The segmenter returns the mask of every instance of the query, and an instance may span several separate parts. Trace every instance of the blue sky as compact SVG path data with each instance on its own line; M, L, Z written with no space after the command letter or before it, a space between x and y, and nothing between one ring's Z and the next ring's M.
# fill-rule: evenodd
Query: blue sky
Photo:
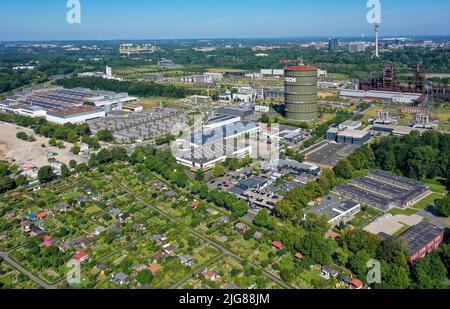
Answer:
M372 35L372 26L368 25L366 19L367 10L366 6L367 0L173 0L80 0L82 8L82 22L78 25L71 25L66 22L66 0L0 0L0 40L67 40L90 39L163 39L186 38L238 38L271 37L328 36L351 36ZM382 35L448 35L450 27L450 2L446 0L382 0Z

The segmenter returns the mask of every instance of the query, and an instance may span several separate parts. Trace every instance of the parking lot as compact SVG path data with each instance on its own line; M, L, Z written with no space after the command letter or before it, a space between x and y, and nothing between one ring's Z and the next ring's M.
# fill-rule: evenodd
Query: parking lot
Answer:
M111 114L104 118L88 121L89 126L93 134L105 129L113 132L115 140L119 142L126 143L133 141L146 140L162 136L169 133L173 133L174 129L179 130L188 123L189 117L184 111L178 109L168 108L157 108L138 113L132 113L116 112Z
M322 147L321 147L316 150L314 150L308 154L306 158L308 162L314 163L323 166L330 167L334 167L341 159L350 155L359 147L358 145L348 144L337 144L331 143L327 145Z

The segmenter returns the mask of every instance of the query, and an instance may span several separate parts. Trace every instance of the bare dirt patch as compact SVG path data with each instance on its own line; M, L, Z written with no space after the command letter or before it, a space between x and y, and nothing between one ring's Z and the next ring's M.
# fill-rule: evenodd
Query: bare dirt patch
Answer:
M26 164L40 168L40 167L48 165L48 152L51 151L59 154L54 157L56 160L68 165L70 160L74 160L78 162L85 162L80 156L72 154L70 151L72 145L68 143L64 143L65 149L59 149L56 147L50 147L48 143L49 139L37 135L30 129L18 127L14 125L0 122L0 160L12 161L20 165ZM16 135L19 132L24 132L35 137L36 141L32 142L24 141L17 138ZM44 143L45 147L41 147Z

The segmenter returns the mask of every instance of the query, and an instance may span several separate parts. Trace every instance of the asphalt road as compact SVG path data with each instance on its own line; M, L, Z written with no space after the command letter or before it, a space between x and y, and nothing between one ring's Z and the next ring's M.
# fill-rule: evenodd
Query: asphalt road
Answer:
M1 252L0 250L0 258L1 258L6 262L23 274L30 278L32 281L41 287L45 289L56 289L56 286L47 284L47 283L40 279L24 268L9 256L10 252Z
M120 187L125 191L132 196L138 201L159 214L171 221L186 228L194 235L217 249L241 262L245 260L244 258L230 251L226 248L212 240L199 233L194 229L190 227L185 225L181 222L164 212L150 204L146 202L129 189L111 177L108 176L114 183ZM259 266L249 261L248 260L248 264L257 269L261 269L264 275L268 277L281 286L286 289L295 289L293 287L277 277L263 269Z

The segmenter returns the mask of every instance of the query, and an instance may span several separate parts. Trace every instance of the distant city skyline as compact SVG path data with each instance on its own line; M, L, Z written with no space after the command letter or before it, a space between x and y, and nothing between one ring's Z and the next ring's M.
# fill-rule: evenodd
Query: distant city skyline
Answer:
M373 25L368 24L366 18L367 13L366 0L344 0L340 1L326 0L313 2L304 0L246 0L242 1L232 0L213 1L201 0L153 0L149 1L135 0L124 1L120 0L81 0L81 24L70 24L65 20L68 10L66 0L16 0L0 3L0 41L87 40L136 40L250 38L280 38L313 36L328 37L370 37L374 35ZM382 17L381 36L450 35L450 22L448 15L450 4L447 0L422 1L418 0L397 0L395 1L382 1Z

